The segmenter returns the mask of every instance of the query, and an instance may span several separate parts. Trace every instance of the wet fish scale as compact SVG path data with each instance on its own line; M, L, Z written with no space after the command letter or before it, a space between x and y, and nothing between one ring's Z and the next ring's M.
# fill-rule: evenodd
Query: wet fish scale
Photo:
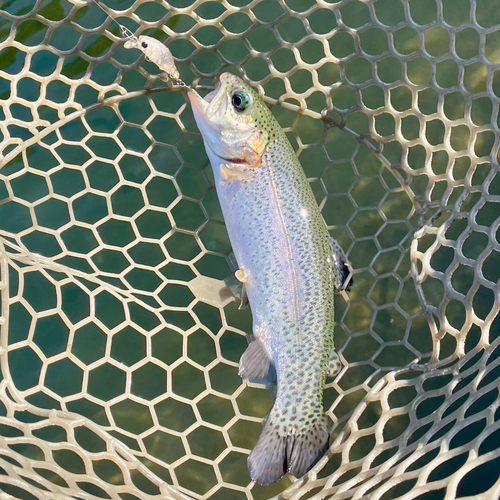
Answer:
M329 235L306 177L284 133L279 129L274 143L270 147L253 179L236 184L217 182L217 189L236 258L241 268L248 269L250 280L247 290L254 317L254 331L264 343L274 359L278 376L278 389L276 401L268 422L288 417L296 423L296 414L317 416L322 414L322 395L329 356L333 346L333 284L331 275ZM307 211L307 217L301 216L301 209ZM296 424L298 433L301 426Z

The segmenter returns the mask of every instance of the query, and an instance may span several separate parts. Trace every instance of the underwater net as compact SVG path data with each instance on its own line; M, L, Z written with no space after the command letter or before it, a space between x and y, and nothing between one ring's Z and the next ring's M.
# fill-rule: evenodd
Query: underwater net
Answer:
M500 176L498 172L500 73L500 11L495 0L253 0L191 1L105 0L103 7L77 0L4 0L0 6L0 289L1 295L0 498L43 499L266 499L271 498L404 499L498 498L500 494L499 324L500 290ZM228 290L234 270L230 246L213 185L211 170L185 94L160 78L158 69L137 50L126 50L114 17L133 32L164 40L175 57L182 79L208 89L224 69L238 73L262 93L296 149L332 235L342 244L354 268L355 285L349 295L336 297L335 345L344 367L325 389L325 408L335 424L330 451L305 478L262 487L252 484L245 463L272 402L266 389L238 378L238 363L251 328L250 311L240 311Z

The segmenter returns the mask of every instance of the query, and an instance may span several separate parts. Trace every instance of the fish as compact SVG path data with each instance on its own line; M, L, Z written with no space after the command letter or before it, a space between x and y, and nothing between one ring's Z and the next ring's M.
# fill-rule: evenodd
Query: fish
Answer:
M329 446L330 422L323 409L323 393L330 363L338 367L338 357L333 349L334 309L334 293L351 288L351 273L346 256L336 241L331 238L305 174L285 133L258 93L240 77L230 73L223 73L215 90L203 97L192 88L188 92L194 116L213 170L215 185L230 240L238 266L235 276L243 285L242 300L251 306L253 327L253 337L239 363L239 375L244 379L264 382L274 391L275 399L257 442L248 457L248 468L253 482L262 485L272 484L288 473L298 478L306 474L326 452Z

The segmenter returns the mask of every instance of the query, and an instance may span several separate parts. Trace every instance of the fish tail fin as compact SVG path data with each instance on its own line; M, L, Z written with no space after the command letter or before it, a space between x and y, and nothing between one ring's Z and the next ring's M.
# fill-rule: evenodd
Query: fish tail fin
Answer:
M297 431L293 433L279 433L284 430L274 425L270 418L266 423L260 435L257 443L248 458L248 467L252 480L259 485L267 485L277 481L288 472L298 478L302 477L315 465L328 449L330 433L328 416L322 415L315 422L306 429Z
M294 436L289 436L289 444L288 463L289 467L288 472L294 476L299 478L306 474L323 456L329 448L330 428L330 420L325 414L318 418L307 432L298 434Z
M277 428L273 426L269 420L265 424L263 429L255 446L248 458L248 467L252 480L256 483L262 485L267 485L277 481L286 473L288 468L286 454L287 436L280 435Z

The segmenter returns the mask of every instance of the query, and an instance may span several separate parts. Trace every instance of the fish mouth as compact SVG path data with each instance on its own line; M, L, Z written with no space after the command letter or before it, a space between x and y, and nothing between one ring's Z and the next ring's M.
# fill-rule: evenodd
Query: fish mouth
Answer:
M237 77L229 73L223 73L219 79L219 85L212 91L203 97L195 90L190 88L188 94L194 112L199 118L203 118L205 121L209 121L217 115L221 115L225 112L227 104L230 85L233 85L239 81Z
M206 95L203 99L204 100L209 103L211 103L215 96L217 95L220 85L219 85L212 91Z
M197 124L205 143L206 148L223 161L231 163L246 163L245 159L233 158L235 152L233 147L235 140L235 132L234 127L226 115L231 101L231 97L235 89L241 87L241 80L236 76L230 73L224 73L219 77L219 85L212 91L203 97L195 90L190 88L188 94L191 103L194 116Z
M203 97L194 89L188 88L189 92L188 95L193 106L198 110L205 112L215 97L218 93L220 89L220 83L215 89Z

